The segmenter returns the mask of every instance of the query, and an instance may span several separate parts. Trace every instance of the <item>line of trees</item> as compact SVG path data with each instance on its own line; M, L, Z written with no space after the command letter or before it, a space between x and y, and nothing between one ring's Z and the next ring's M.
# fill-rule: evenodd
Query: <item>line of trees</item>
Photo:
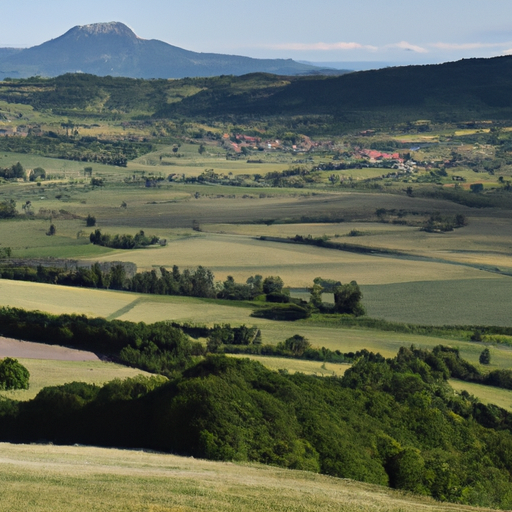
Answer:
M133 249L158 244L161 239L157 236L146 236L143 230L141 230L134 236L127 234L117 234L113 236L109 234L102 234L101 229L97 229L92 233L91 233L89 238L91 243L102 246L119 249ZM90 214L86 220L88 226L92 222Z
M10 179L25 178L25 170L19 161L8 168L0 168L0 177L6 179Z

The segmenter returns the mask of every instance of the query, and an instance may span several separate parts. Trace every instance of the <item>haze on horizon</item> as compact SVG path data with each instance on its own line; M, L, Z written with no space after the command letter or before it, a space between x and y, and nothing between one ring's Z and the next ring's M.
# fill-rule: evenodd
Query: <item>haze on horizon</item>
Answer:
M165 0L147 0L143 5L133 0L90 0L81 4L60 0L21 0L2 5L0 47L30 47L58 37L75 26L101 22L119 21L129 26L140 38L157 39L191 51L235 54L258 58L286 58L314 62L359 62L364 61L400 64L418 64L443 62L475 57L488 57L512 54L512 3L508 0L394 0L388 3L377 0L361 0L357 3L344 0L323 0L319 6L309 2L284 0L280 2L261 0L257 2L226 0L220 3L197 0L191 8L189 3L181 2L170 3Z

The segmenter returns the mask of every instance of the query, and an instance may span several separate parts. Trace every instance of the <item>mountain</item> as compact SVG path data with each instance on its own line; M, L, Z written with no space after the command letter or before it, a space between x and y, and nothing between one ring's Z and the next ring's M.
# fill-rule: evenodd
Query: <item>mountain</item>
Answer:
M26 78L32 76L52 77L64 74L81 72L102 76L119 76L137 78L174 78L228 75L240 75L255 72L263 72L282 75L296 75L321 72L321 68L296 62L290 59L256 59L242 56L192 52L157 40L147 40L139 38L130 28L119 22L93 24L74 27L61 36L34 47L18 51L10 49L0 49L0 80L6 77L17 78Z

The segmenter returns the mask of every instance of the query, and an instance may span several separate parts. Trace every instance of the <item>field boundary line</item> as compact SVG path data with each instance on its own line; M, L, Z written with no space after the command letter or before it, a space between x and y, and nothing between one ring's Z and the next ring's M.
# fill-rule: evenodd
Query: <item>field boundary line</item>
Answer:
M105 318L109 321L110 321L114 320L122 316L130 311L134 308L140 303L144 301L146 299L143 297L139 297L133 301L125 306L114 312L109 315L109 316Z

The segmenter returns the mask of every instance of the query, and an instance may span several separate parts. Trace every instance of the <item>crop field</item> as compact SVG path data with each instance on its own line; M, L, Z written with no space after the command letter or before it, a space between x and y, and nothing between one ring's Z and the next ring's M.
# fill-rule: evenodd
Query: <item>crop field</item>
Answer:
M204 232L210 232L252 236L291 237L297 235L319 237L326 236L334 243L347 243L371 248L395 250L413 255L477 265L484 264L512 269L512 224L508 216L486 216L484 211L467 218L468 225L463 228L444 233L430 233L420 230L418 226L401 226L390 223L371 222L312 223L290 224L208 224L201 226ZM427 215L405 217L420 223ZM351 231L357 232L357 236L348 236Z
M232 355L229 357L245 357L260 363L268 369L276 371L283 370L289 373L302 373L310 375L336 377L341 377L350 365L346 364L323 363L318 361L313 361L301 360L289 358L271 357L248 355Z
M435 502L434 500L392 490L387 488L300 471L285 470L270 466L206 461L164 454L77 446L13 445L2 443L1 447L0 498L6 512L25 512L28 507L39 512L61 512L75 510L103 512L191 512L195 511L238 512L265 512L284 510L291 512L320 512L327 511L352 512L416 512L483 511L487 509Z
M140 370L113 363L100 361L68 361L45 359L26 359L21 357L17 360L30 371L30 386L28 390L0 391L0 397L5 397L16 400L29 400L35 397L40 390L45 387L62 385L74 381L100 385L115 379L122 379L148 373Z
M512 413L512 390L503 389L479 384L460 381L452 378L449 383L455 390L460 391L465 390L485 404L494 404Z
M0 280L0 298L2 305L16 307L31 310L39 310L57 314L71 313L75 312L92 316L101 316L106 317L133 302L134 298L131 294L126 293L95 290L58 286L18 281Z
M18 281L0 280L0 304L53 313L76 313L138 322L143 321L147 323L166 320L212 325L218 323L256 325L261 329L264 343L276 344L296 334L300 334L308 338L312 345L347 352L360 350L364 348L375 352L379 352L386 357L394 357L401 346L415 345L422 348L432 348L440 343L460 348L462 356L474 364L478 364L478 358L484 346L480 343L426 336L367 329L346 328L332 323L325 324L320 320L309 320L294 322L279 322L249 317L253 308L245 303L185 297L140 295L131 293L74 288L52 285L26 283ZM500 367L512 367L512 350L505 346L496 346L494 350L493 362Z
M473 280L469 279L428 281L362 286L364 301L370 316L400 322L417 323L435 325L497 325L506 326L510 325L510 304L512 304L512 277L506 277Z
M218 280L223 281L229 274L242 283L251 275L280 275L287 286L298 287L311 286L314 278L319 276L346 282L355 280L360 284L383 284L430 280L483 279L493 275L470 267L432 262L428 262L360 254L305 245L256 240L252 237L215 234L206 234L198 236L174 238L166 247L131 251L119 251L94 258L103 261L129 261L137 264L138 269L148 270L162 266L170 267L175 264L181 267L193 268L202 265L212 270Z

